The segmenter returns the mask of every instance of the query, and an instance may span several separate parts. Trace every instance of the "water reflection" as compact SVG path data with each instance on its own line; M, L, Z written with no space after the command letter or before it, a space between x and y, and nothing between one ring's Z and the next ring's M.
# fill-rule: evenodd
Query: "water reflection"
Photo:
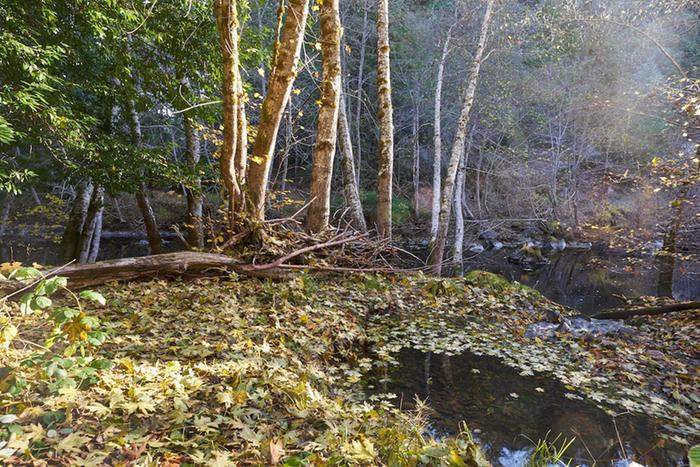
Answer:
M414 407L414 395L427 401L434 412L431 418L434 430L440 434L452 434L458 432L460 422L466 421L486 450L488 457L495 463L506 466L522 466L532 451L533 444L549 435L551 441L558 433L569 439L576 436L576 440L566 453L574 465L608 465L622 458L628 458L649 466L682 464L685 454L683 447L673 445L658 436L661 423L647 418L626 414L613 417L587 402L568 398L569 391L556 381L543 376L525 377L493 357L468 354L451 357L406 349L401 352L399 365L392 370L389 380L382 389L397 394L404 408Z
M27 239L3 237L0 240L0 262L18 261L28 265L34 262L44 265L60 265L60 244L38 239ZM102 237L98 260L143 256L150 254L150 249L147 241L133 238L106 238ZM166 252L175 251L181 248L178 241L163 241Z
M661 262L651 256L630 258L604 249L599 250L579 251L566 250L549 257L550 263L531 271L525 271L519 265L508 262L506 258L508 253L503 251L484 253L465 263L465 270L482 269L501 274L510 280L514 280L535 288L554 301L577 309L583 312L592 313L622 305L622 297L635 298L646 295L672 296L679 300L700 300L700 263L687 261Z

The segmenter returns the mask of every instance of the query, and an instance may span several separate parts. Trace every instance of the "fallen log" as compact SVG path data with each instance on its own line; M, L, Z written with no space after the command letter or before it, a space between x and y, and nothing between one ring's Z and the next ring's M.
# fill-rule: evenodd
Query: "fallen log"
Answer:
M287 268L286 262L303 254L322 249L340 245L363 238L366 234L351 236L338 236L328 241L299 249L268 263L260 264L244 264L229 256L218 254L186 251L139 257L125 258L101 261L92 264L68 265L46 271L43 278L59 275L68 279L68 287L75 290L103 284L107 282L176 277L197 277L227 274L233 272L250 277L283 279L297 273ZM0 280L0 300L11 298L17 299L21 292L31 289L33 285L12 281Z
M95 286L114 281L128 281L142 279L169 278L186 276L197 277L212 275L220 275L234 272L250 276L265 278L285 278L291 272L275 267L263 267L267 265L255 265L241 264L231 257L219 254L184 251L173 253L168 253L141 257L125 258L101 261L91 264L71 265L46 271L44 277L46 278L58 275L68 278L68 285L70 289L79 289ZM31 288L25 284L14 281L0 281L0 291L3 296L18 294L21 290Z
M688 302L684 303L679 303L664 305L645 307L641 307L629 309L620 309L601 312L590 317L598 320L599 319L625 319L637 316L652 315L657 315L675 312L700 309L700 302Z

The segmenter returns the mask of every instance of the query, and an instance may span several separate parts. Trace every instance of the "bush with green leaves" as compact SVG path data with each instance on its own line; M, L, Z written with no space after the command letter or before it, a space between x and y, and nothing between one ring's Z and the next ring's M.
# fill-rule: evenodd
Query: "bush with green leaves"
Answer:
M12 397L20 396L31 384L42 393L55 394L64 388L86 387L96 382L96 374L99 370L111 367L111 360L94 358L94 351L106 341L108 335L102 330L99 318L86 312L83 304L87 301L103 306L106 302L104 297L97 292L88 290L76 294L67 287L67 278L58 276L46 277L37 268L29 267L14 268L10 265L11 272L4 278L0 273L0 279L16 280L27 284L28 291L19 300L17 309L22 316L42 314L46 317L46 326L38 330L32 330L32 338L26 339L18 337L22 334L14 323L12 307L2 307L6 314L0 317L0 348L9 349L13 344L30 346L37 349L19 362L19 368L4 368L8 374L6 387L2 388L6 394ZM60 291L62 295L58 301L53 299ZM7 301L6 297L0 300L0 305Z

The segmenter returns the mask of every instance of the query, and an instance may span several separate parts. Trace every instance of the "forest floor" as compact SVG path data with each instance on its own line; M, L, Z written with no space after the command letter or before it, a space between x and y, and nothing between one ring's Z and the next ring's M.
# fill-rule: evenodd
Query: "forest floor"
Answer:
M365 389L376 370L393 365L398 352L405 347L455 354L467 350L494 355L525 373L544 372L566 383L572 397L587 398L607 409L620 407L666 420L669 438L682 444L699 438L697 344L700 339L696 312L636 319L614 334L580 335L564 324L573 312L550 302L534 291L491 275L476 273L460 279L439 279L419 275L350 275L330 280L304 274L284 282L267 282L236 276L226 279L138 282L101 287L107 305L85 304L84 314L98 316L108 340L76 364L54 373L37 363L50 354L38 349L52 328L45 312L22 316L16 304L0 304L18 335L4 337L0 365L2 386L0 424L0 453L6 463L94 465L157 461L162 465L203 464L329 465L337 463L409 465L488 465L467 431L460 436L435 441L426 435L426 411L409 412L396 409L391 395L369 395ZM533 324L549 331L532 336Z

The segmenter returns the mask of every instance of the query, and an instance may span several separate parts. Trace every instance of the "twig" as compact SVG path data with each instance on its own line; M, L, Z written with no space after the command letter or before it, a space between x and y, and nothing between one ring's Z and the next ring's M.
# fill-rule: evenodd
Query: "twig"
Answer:
M57 268L53 269L46 275L42 274L40 279L38 278L25 286L3 297L0 297L0 302L5 301L11 297L16 295L22 292L32 288L41 281L57 275L59 272L75 262L75 260L71 260L71 261Z
M287 261L302 254L329 247L340 245L366 237L369 234L360 235L337 239L338 238L323 243L309 246L295 251L281 257L274 261L273 262L259 265L252 264L248 266L249 269L259 271L279 267Z

